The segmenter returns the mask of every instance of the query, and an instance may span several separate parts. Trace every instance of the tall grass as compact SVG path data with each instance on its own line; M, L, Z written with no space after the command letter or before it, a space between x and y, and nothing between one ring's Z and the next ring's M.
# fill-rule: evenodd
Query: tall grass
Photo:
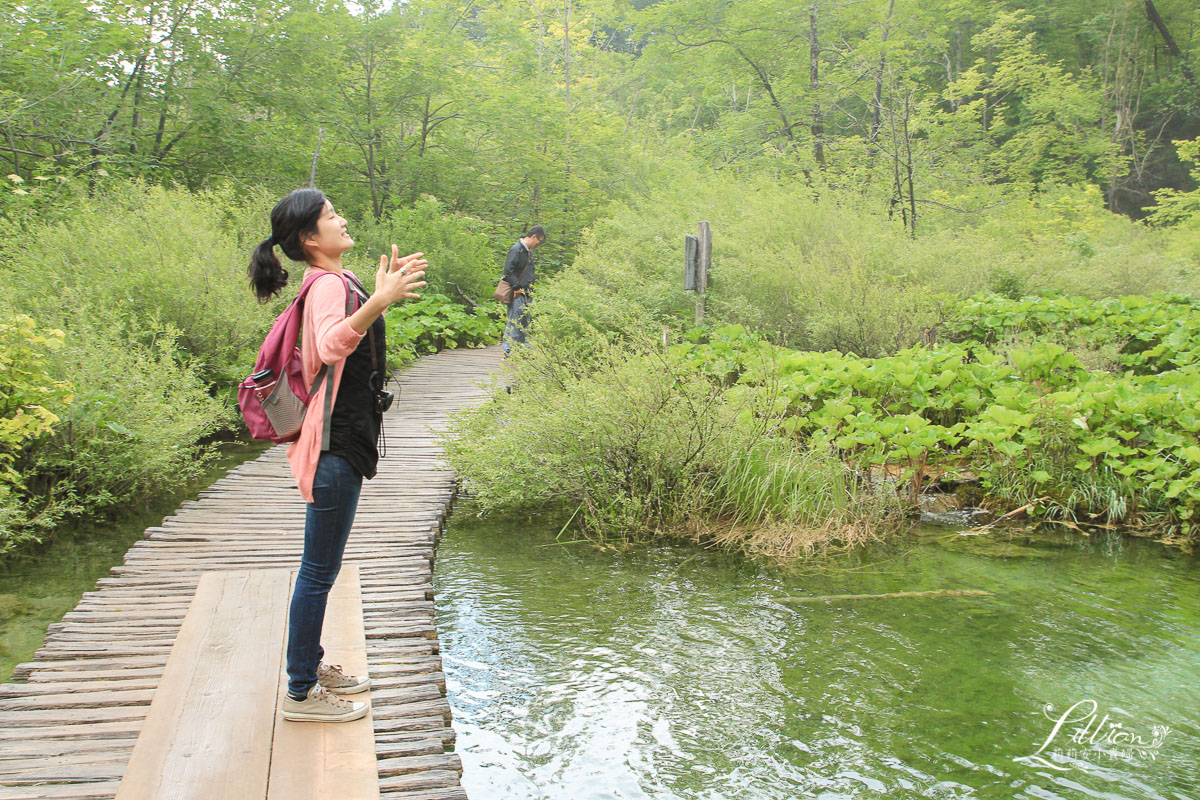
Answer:
M739 452L730 453L714 477L712 504L704 517L720 522L705 525L708 534L719 543L756 552L783 555L812 552L836 542L850 547L874 538L879 530L891 530L903 515L895 489L879 482L872 483L840 461L803 448L787 438L768 437L757 440Z
M520 379L511 393L497 392L491 401L457 418L446 438L449 461L486 511L542 508L594 539L642 539L661 535L686 537L759 552L791 556L841 543L856 543L900 521L896 492L870 485L841 462L774 435L779 419L761 399L735 400L721 386L656 351L649 342L615 344L596 341L586 360L569 357L558 348L533 343L513 356Z

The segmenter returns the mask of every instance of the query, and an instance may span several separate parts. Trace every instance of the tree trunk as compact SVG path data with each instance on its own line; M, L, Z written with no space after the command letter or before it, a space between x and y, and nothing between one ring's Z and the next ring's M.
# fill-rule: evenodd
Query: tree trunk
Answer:
M565 125L564 157L565 163L565 176L563 202L564 213L570 210L570 201L571 157L571 127L572 119L571 96L571 54L570 31L573 0L567 0L565 11L564 38L564 79L566 112Z
M1147 18L1155 25L1163 39L1170 53L1175 57L1182 73L1191 84L1196 85L1196 78L1172 36L1158 12L1152 0L1145 0L1145 9Z
M431 101L430 94L426 93L424 108L422 118L420 138L418 149L418 156L423 158L425 154L430 127L430 107Z
M877 153L873 145L877 142L881 123L881 109L883 78L886 65L886 44L889 37L894 8L895 0L889 0L888 9L881 36L881 52L876 71L873 99L872 121L869 138L872 146L869 152L872 157Z
M131 155L137 155L137 135L141 119L141 105L144 88L145 62L147 61L153 45L152 41L155 19L155 10L152 6L150 13L147 29L147 35L146 48L140 56L139 61L143 68L138 70L138 78L135 85L132 114L130 126L130 141L129 150Z
M382 215L383 199L381 195L377 170L377 144L379 140L379 133L376 127L376 121L373 112L373 71L374 63L373 54L368 54L364 65L366 121L367 139L367 174L372 203L372 209L376 222L381 221Z
M324 133L324 126L319 129L317 146L314 152L313 158L311 163L310 174L309 188L315 187L315 178L318 161L323 141Z
M905 95L904 122L903 129L906 157L905 164L907 179L910 219L910 234L915 237L916 233L915 229L917 218L917 211L915 203L914 174L913 160L911 144L912 136L909 124L911 113L911 104L914 94L912 90L908 90Z
M819 48L817 16L818 6L815 2L810 7L810 90L813 94L812 121L813 151L814 158L819 168L823 171L825 167L825 157L823 147L823 117L818 97L819 85Z

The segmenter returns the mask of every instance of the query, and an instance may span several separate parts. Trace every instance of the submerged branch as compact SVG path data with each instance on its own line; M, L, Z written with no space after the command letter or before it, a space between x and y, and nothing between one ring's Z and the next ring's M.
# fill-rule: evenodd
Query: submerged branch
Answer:
M790 605L805 604L813 604L829 601L912 598L919 597L950 597L973 596L993 596L992 592L981 590L955 590L939 589L940 590L898 592L877 594L851 594L829 595L806 597L788 597L780 598L779 602Z

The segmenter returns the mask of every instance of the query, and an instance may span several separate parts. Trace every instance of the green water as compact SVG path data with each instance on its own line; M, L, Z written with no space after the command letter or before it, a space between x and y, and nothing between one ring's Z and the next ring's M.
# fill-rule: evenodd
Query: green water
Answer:
M77 605L83 593L94 589L97 580L107 576L111 567L123 563L125 552L142 537L146 527L160 525L164 516L172 514L182 500L191 498L234 466L261 454L269 445L258 443L235 443L221 445L220 457L205 474L191 486L172 496L159 499L147 508L131 509L112 523L80 525L59 529L44 543L13 554L0 563L0 682L11 680L14 666L30 659L42 645L48 625L57 622Z
M533 520L479 520L469 505L460 502L440 545L436 568L439 631L468 794L486 800L645 798L1197 798L1200 790L1200 560L1139 540L1071 535L959 537L953 528L924 528L901 540L830 561L819 569L783 567L685 546L660 546L608 553L582 544L551 546L556 531ZM995 596L859 600L790 607L780 597L928 589L983 589ZM1150 747L1107 744L1104 738L1122 730L1140 736ZM1073 717L1052 736L1056 720L1074 705ZM1154 747L1154 725L1169 729Z

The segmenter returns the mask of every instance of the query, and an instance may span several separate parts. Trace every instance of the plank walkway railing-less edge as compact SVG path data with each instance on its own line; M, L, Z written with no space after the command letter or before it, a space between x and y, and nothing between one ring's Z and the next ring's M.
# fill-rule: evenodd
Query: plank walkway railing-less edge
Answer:
M0 684L0 800L100 800L116 796L141 731L202 575L216 571L238 571L226 579L246 583L253 575L259 595L287 595L301 556L305 507L293 485L282 445L236 468L146 534L61 622L53 625L33 661L18 666L14 678L28 682ZM388 452L375 479L365 483L337 585L331 594L328 618L353 619L361 607L362 632L371 679L372 724L380 797L386 800L464 800L459 756L447 751L455 742L433 615L432 558L454 491L454 476L445 468L435 432L443 428L448 414L484 397L482 385L501 362L499 347L485 349L450 351L424 358L398 374L402 391L385 419ZM291 780L314 780L316 759L289 773L297 747L336 750L340 742L312 742L326 723L287 723L276 717L270 779L282 792ZM328 629L323 640L330 660L352 671L356 666L334 634ZM260 635L279 637L284 620L278 619ZM235 715L246 697L224 698ZM283 675L272 685L282 691Z

